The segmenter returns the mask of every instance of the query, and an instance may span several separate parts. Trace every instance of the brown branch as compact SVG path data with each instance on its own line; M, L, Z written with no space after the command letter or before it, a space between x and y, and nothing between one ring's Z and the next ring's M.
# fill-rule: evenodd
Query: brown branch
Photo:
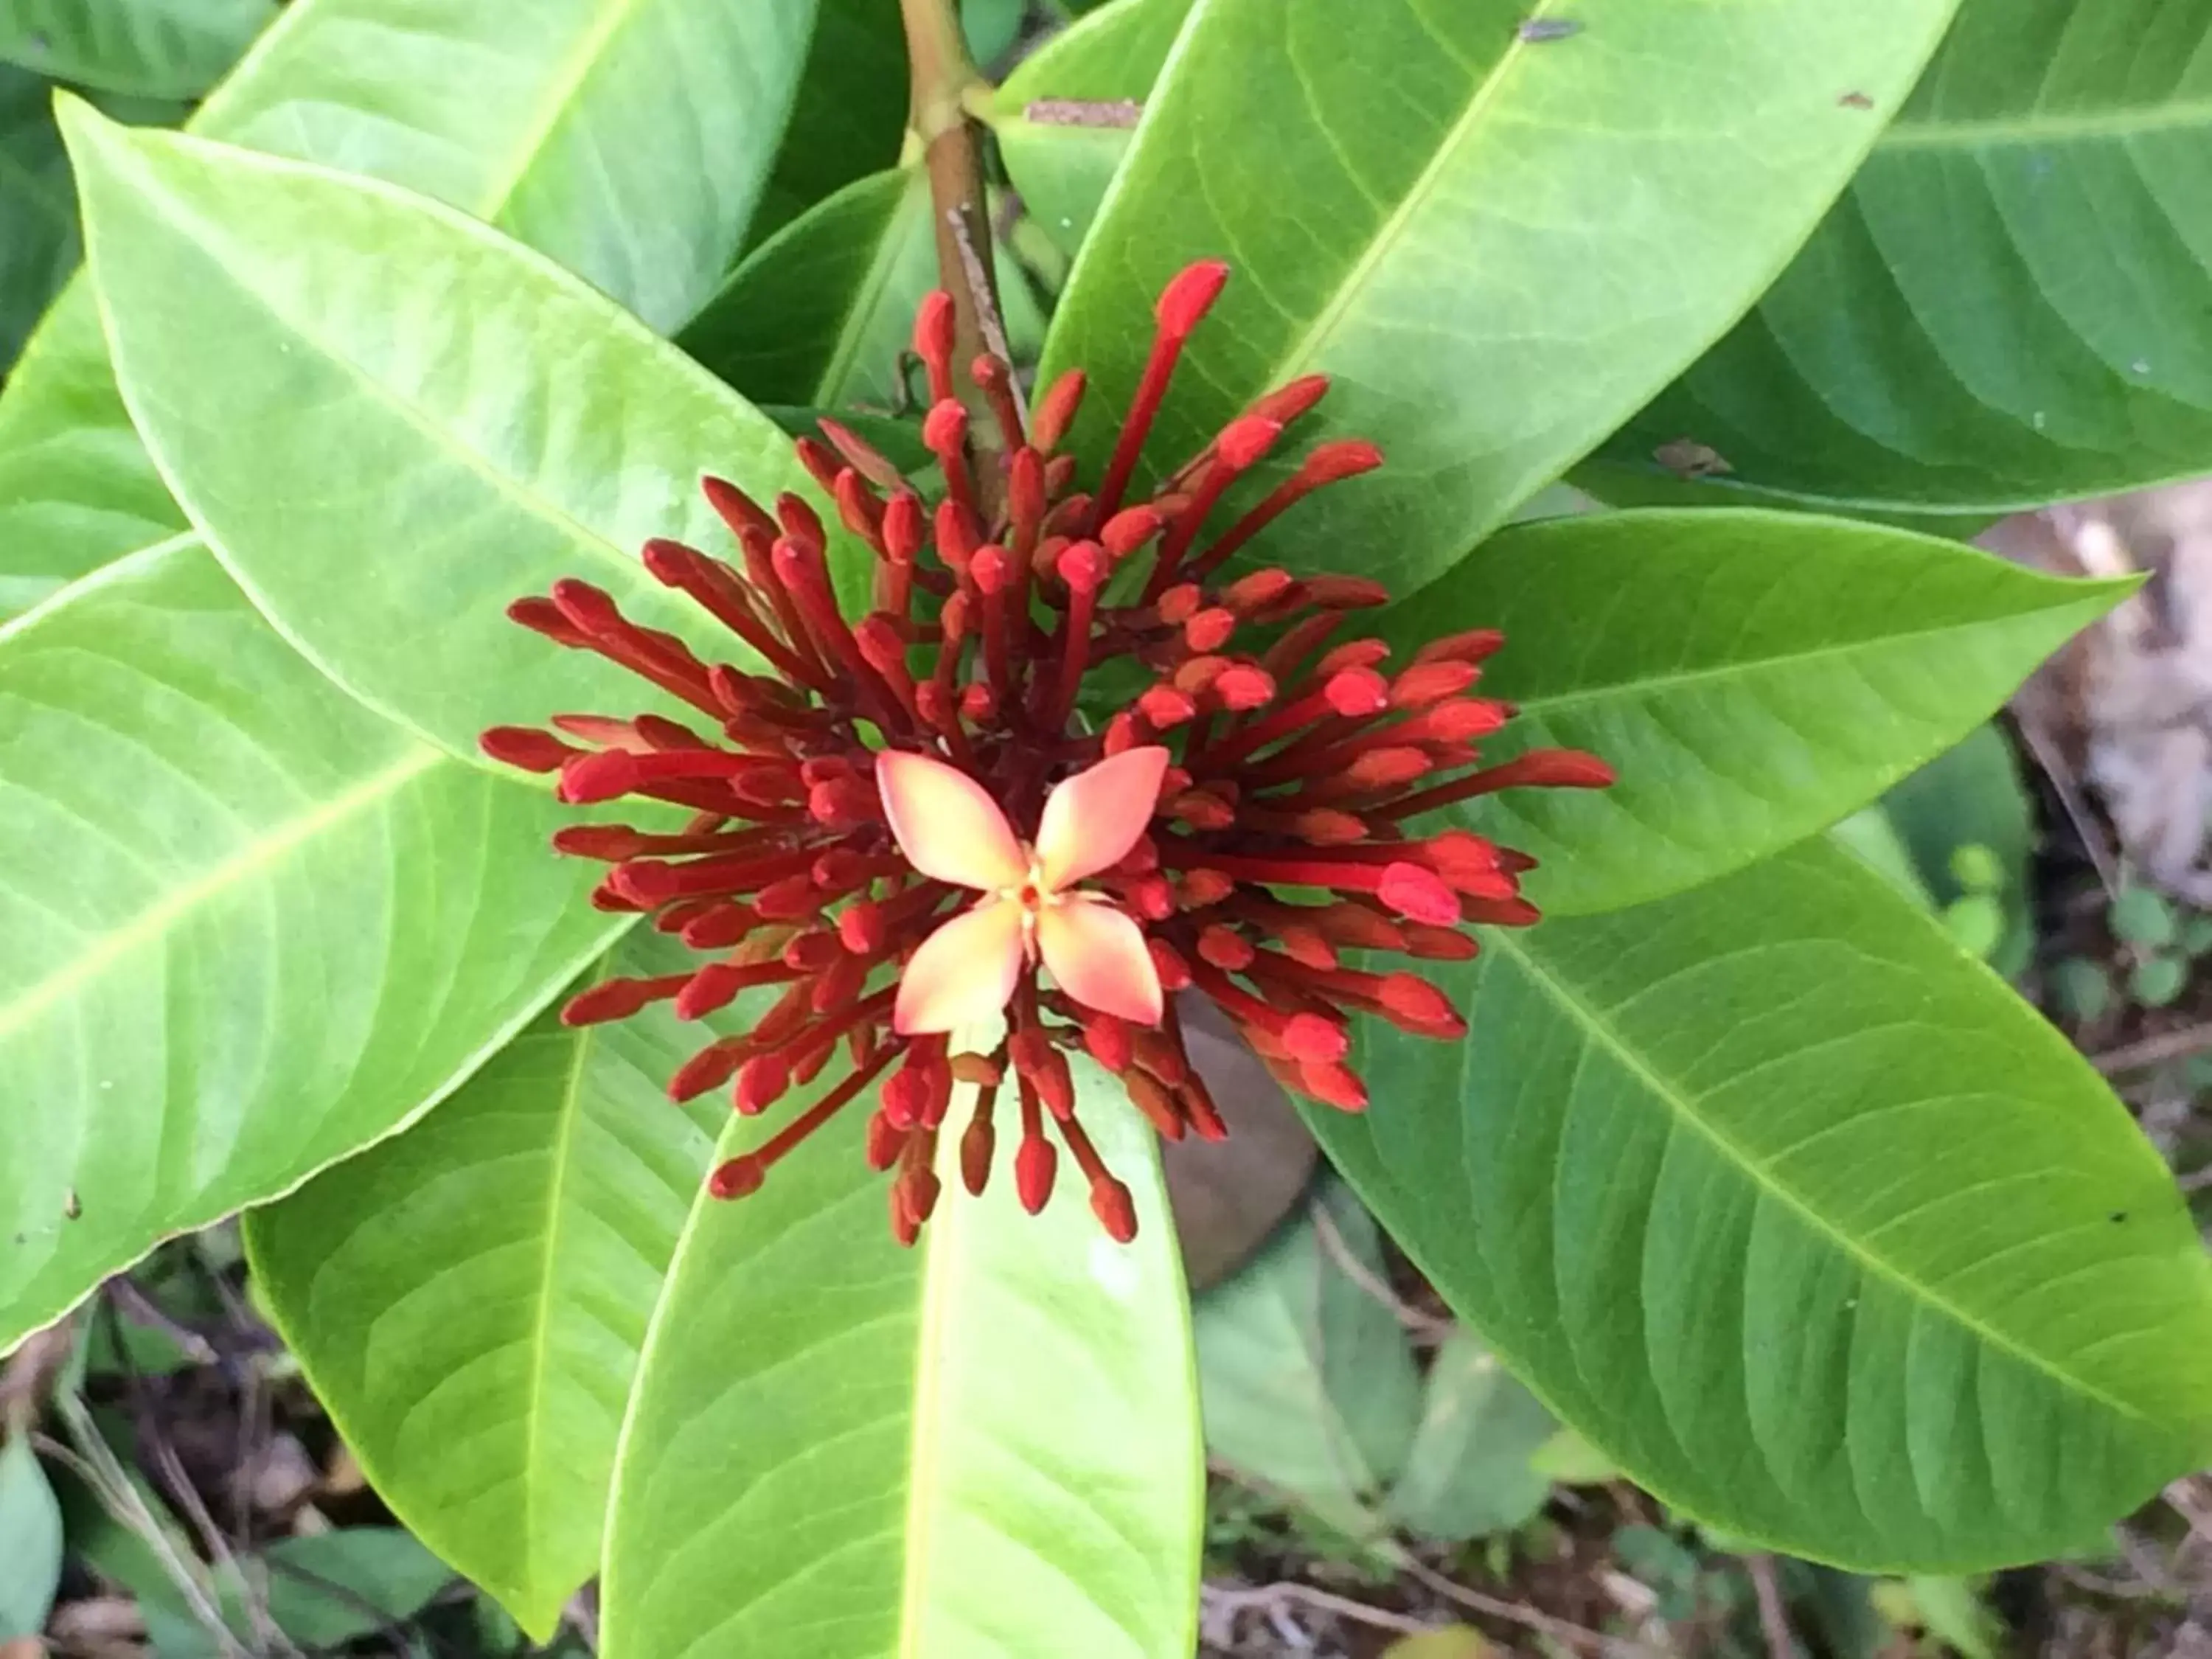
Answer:
M941 284L954 300L955 362L962 368L987 349L1004 355L1005 338L989 252L993 245L983 178L981 132L967 111L968 94L982 82L967 52L957 16L950 0L900 0L911 64L910 125L922 151L932 195L933 228ZM993 461L1004 447L990 408L979 388L960 376L957 388L970 415L970 441L978 452L977 481L988 517L994 516L1001 471Z
M1547 1614L1527 1604L1506 1601L1468 1589L1427 1565L1407 1552L1399 1552L1391 1564L1440 1596L1477 1613L1534 1630L1565 1644L1614 1659L1645 1659L1646 1649Z
M2212 1024L2200 1024L2154 1036L2091 1058L2094 1066L2106 1077L2138 1071L2212 1051Z
M1352 1622L1406 1634L1424 1634L1437 1627L1425 1621L1341 1596L1299 1582L1283 1581L1259 1586L1231 1588L1210 1583L1201 1586L1202 1599L1229 1614L1249 1610L1272 1610L1292 1601Z

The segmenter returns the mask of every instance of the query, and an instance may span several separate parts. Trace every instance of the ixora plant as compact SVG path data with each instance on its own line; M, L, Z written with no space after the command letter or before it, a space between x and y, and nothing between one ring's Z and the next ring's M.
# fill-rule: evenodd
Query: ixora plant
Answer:
M1962 1571L2075 1549L2212 1449L2212 1268L2162 1162L2087 1065L2000 981L1826 830L1984 721L2028 671L2125 590L2021 570L1965 544L1996 513L2212 465L2211 378L2180 163L2114 141L2178 122L2139 70L2152 0L2015 8L1999 0L1109 0L988 86L939 0L295 0L178 135L61 106L88 252L0 395L0 1341L51 1322L165 1237L241 1212L258 1292L394 1512L538 1632L596 1575L608 1654L1179 1656L1191 1651L1203 1480L1188 1320L1159 1146L1224 1133L1180 1022L1209 1001L1289 1088L1331 1159L1425 1274L1561 1418L1664 1499L1743 1540L1869 1571ZM1569 474L1622 509L1536 518L1530 500ZM2108 186L2130 203L2124 246L2094 204Z

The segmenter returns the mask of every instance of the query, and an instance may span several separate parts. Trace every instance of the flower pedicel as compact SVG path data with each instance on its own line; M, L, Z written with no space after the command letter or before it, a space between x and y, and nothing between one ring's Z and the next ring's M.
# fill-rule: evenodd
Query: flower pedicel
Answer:
M1311 375L1263 397L1141 502L1126 497L1183 343L1227 280L1224 264L1203 262L1168 284L1143 376L1102 480L1085 494L1061 445L1085 389L1078 371L1048 387L1024 427L1006 363L987 354L969 367L1000 441L981 460L955 388L951 301L932 295L915 329L932 401L921 430L945 483L933 507L872 448L833 420L796 447L851 536L874 551L873 605L849 621L834 595L824 526L796 495L766 508L718 478L704 488L741 550L738 566L668 540L646 545L646 568L707 610L744 646L748 666L704 661L678 637L627 622L607 593L575 580L512 606L514 618L562 646L599 652L691 707L696 719L556 715L554 732L502 726L483 739L495 759L558 776L560 798L579 805L637 796L694 814L672 834L593 824L561 831L556 847L612 866L593 897L606 910L641 912L711 959L687 973L599 984L567 1006L571 1024L623 1018L660 1000L695 1019L759 987L781 989L747 1033L708 1042L670 1081L679 1101L728 1085L738 1112L760 1114L843 1061L844 1073L761 1145L714 1171L718 1196L750 1194L805 1137L879 1083L866 1140L871 1164L890 1170L893 1230L909 1243L938 1202L937 1146L958 1082L975 1091L957 1152L963 1185L983 1190L1012 1094L1018 1196L1034 1212L1048 1200L1064 1146L1109 1235L1133 1236L1134 1206L1083 1129L1066 1050L1080 1045L1164 1137L1221 1138L1224 1123L1185 1052L1175 994L1210 997L1286 1086L1339 1109L1363 1110L1367 1091L1346 1063L1354 1012L1448 1040L1466 1030L1446 996L1416 974L1352 965L1352 952L1455 961L1476 954L1467 924L1528 925L1538 914L1517 892L1531 860L1460 827L1413 834L1409 819L1509 787L1604 787L1610 769L1583 752L1541 749L1484 768L1477 747L1512 711L1473 694L1494 631L1439 638L1395 667L1380 641L1339 638L1352 615L1389 597L1370 580L1224 568L1267 525L1310 492L1381 465L1371 444L1325 441L1261 501L1208 538L1217 504L1328 389ZM1141 690L1095 727L1081 708L1086 678L1108 664L1139 666ZM955 1033L990 1050L953 1053Z

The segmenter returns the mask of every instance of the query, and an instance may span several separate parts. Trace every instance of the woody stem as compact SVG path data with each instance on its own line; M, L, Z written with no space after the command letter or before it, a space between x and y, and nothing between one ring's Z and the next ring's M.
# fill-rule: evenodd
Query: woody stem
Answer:
M969 58L953 0L900 0L910 58L912 131L921 146L931 189L933 227L941 285L953 298L955 323L955 363L963 369L986 349L1010 362L997 298L991 232L983 183L980 131L964 108L965 97L981 80ZM1003 492L1002 473L994 453L1003 443L988 398L965 373L956 374L956 388L969 414L969 442L979 453L976 481L986 524L996 519Z

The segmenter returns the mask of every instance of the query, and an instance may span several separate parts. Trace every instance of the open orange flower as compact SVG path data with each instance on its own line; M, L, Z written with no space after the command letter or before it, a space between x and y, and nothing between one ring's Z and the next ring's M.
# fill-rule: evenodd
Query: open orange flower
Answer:
M832 419L795 447L841 521L836 533L796 494L764 506L719 478L703 486L738 547L736 563L670 540L647 544L643 566L728 629L726 661L624 616L609 593L573 580L510 608L515 620L562 646L598 653L661 689L687 715L555 715L555 731L502 726L483 739L495 759L559 776L559 797L578 804L635 797L691 812L676 830L589 823L562 830L556 847L611 866L592 902L641 915L709 957L690 971L599 983L567 1005L571 1024L624 1018L659 1001L689 1021L767 991L741 1030L708 1041L669 1081L679 1101L726 1086L738 1113L763 1113L799 1091L808 1103L710 1179L718 1197L742 1198L832 1117L869 1099L868 1159L888 1171L893 1231L910 1243L940 1198L939 1145L959 1083L973 1091L957 1147L962 1183L979 1194L993 1176L1000 1125L1015 1116L1014 1186L1032 1212L1048 1201L1064 1149L1109 1236L1132 1237L1135 1206L1085 1129L1068 1055L1081 1049L1164 1137L1220 1139L1226 1127L1185 1046L1176 997L1210 1000L1287 1088L1345 1111L1365 1109L1367 1085L1350 1063L1355 1017L1450 1041L1466 1031L1449 996L1416 972L1369 965L1375 952L1430 963L1475 955L1471 924L1516 927L1537 920L1518 883L1533 861L1471 828L1467 806L1508 787L1603 787L1610 769L1582 752L1527 748L1490 764L1480 752L1513 711L1475 690L1500 635L1478 628L1431 641L1399 665L1385 641L1342 632L1389 596L1376 581L1243 562L1275 520L1306 496L1382 465L1373 445L1345 437L1316 444L1263 492L1253 487L1284 434L1321 402L1327 380L1307 375L1259 398L1201 449L1136 489L1145 446L1187 339L1222 291L1228 268L1206 261L1181 272L1159 297L1152 349L1093 491L1065 448L1086 385L1070 370L1022 410L1009 365L989 353L957 365L948 296L925 302L913 338L930 384L921 436L942 479L933 502L886 457ZM956 378L963 367L996 441L974 444ZM856 619L839 602L872 559L872 599ZM988 1052L952 1053L951 1033L976 1028ZM1106 679L1135 692L1100 707Z
M908 860L925 877L983 892L985 898L927 937L901 975L893 1026L902 1036L944 1033L997 1016L1012 1000L1024 963L1040 958L1066 994L1090 1009L1149 1027L1159 1024L1164 1001L1158 975L1136 921L1109 899L1074 890L1073 884L1116 865L1132 851L1151 825L1170 753L1156 744L1125 750L1054 785L1047 799L1034 846L1024 847L992 797L966 773L924 755L890 751L878 757L874 772L890 829Z

